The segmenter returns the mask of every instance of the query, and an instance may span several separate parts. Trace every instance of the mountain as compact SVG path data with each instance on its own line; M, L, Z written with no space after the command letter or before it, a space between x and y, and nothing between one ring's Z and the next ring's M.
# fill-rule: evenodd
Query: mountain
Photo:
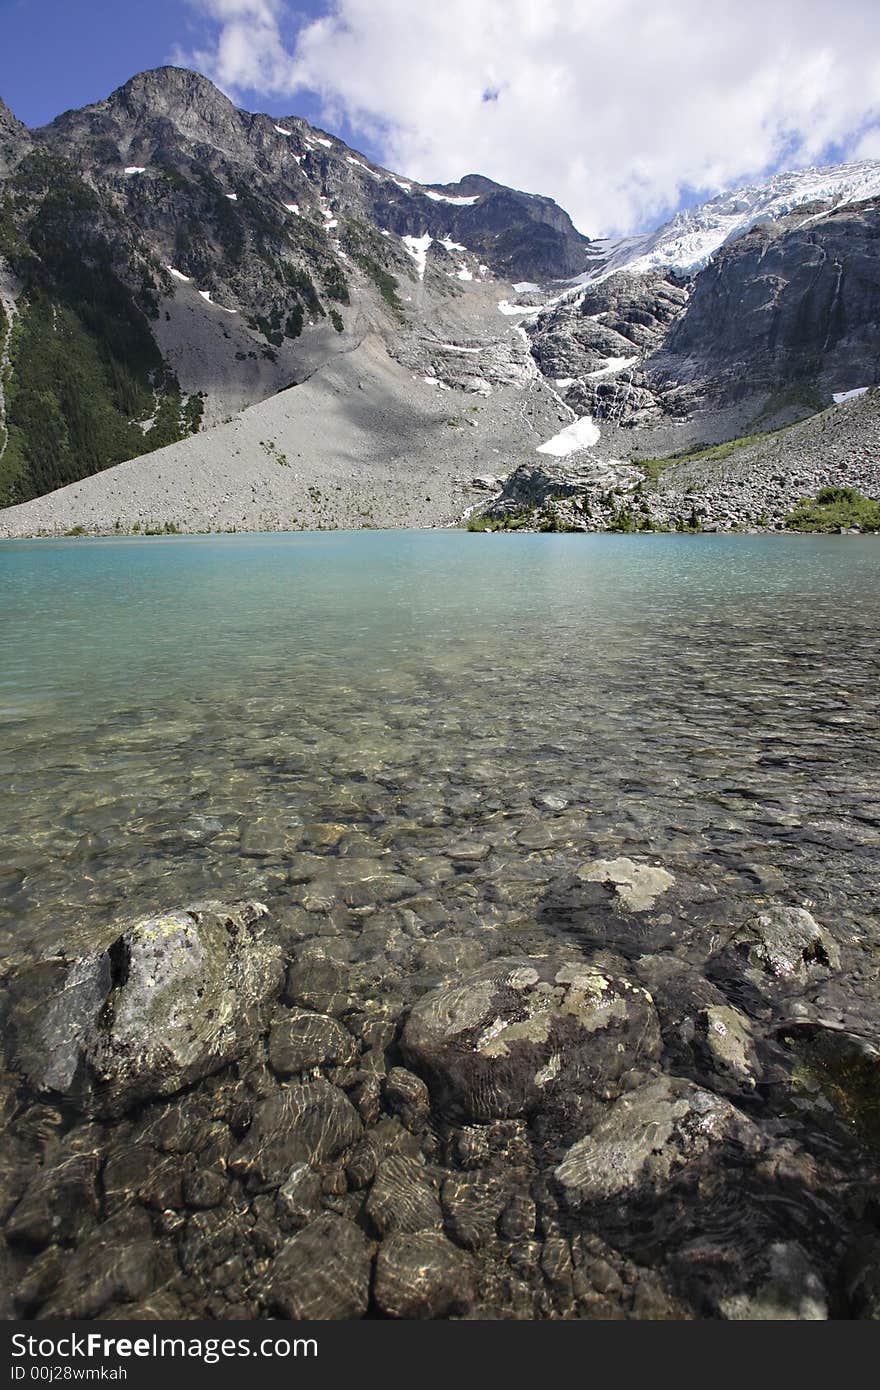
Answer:
M581 283L593 282L623 269L635 275L668 270L689 277L705 267L720 249L763 220L775 220L797 209L818 214L838 206L880 196L880 160L865 160L857 162L779 173L765 183L740 187L686 211L681 211L657 229L643 235L613 240L597 240L591 244L588 268L579 279Z
M504 480L515 475L523 498L561 469L604 477L610 462L618 489L637 488L640 462L787 426L878 380L880 161L781 175L683 213L649 236L613 243L588 241L554 202L471 173L454 184L426 185L380 166L295 115L279 118L242 111L196 72L167 67L139 74L105 99L30 132L0 103L0 507L0 533L448 524L504 496Z

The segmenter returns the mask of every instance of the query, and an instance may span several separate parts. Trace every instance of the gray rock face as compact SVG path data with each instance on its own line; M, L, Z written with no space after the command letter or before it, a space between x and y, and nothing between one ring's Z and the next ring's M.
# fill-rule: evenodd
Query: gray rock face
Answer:
M13 114L5 103L0 98L0 179L8 174L31 146L31 136L27 129Z
M735 400L744 395L779 392L788 387L815 388L821 383L829 399L831 391L878 382L876 326L880 313L879 235L880 200L872 199L817 215L808 207L774 222L764 221L720 251L714 261L696 279L686 312L675 325L661 352L648 365L655 384L699 382L714 400Z
M448 1316L452 1312L466 1312L473 1300L473 1275L469 1259L440 1233L426 1232L412 1235L400 1234L392 1236L382 1244L376 1262L374 1294L377 1305L386 1316L401 1319L433 1319Z
M617 274L574 295L570 295L538 316L529 333L533 356L545 376L557 379L565 401L578 414L632 426L650 423L663 415L677 413L674 392L666 400L643 370L645 359L663 345L671 328L681 316L687 305L687 290L662 273L650 275Z
M170 1095L239 1057L264 1025L265 1010L281 989L283 969L280 948L266 938L263 905L247 902L230 907L211 902L139 921L124 931L107 949L71 962L57 961L24 972L12 982L10 1064L39 1089L62 1092L82 1108L105 1114L119 1114L143 1099Z
M603 1200L661 1189L677 1171L702 1156L714 1145L730 1138L754 1152L759 1146L758 1132L746 1117L727 1101L683 1079L663 1078L618 1099L590 1134L573 1145L554 1172L566 1203L572 1210Z
M371 1248L365 1236L353 1222L333 1213L323 1213L290 1240L272 1262L267 1273L265 1300L269 1308L286 1318L294 1320L343 1320L363 1317L368 1307L371 1263Z
M619 463L604 463L588 456L579 459L565 460L546 457L539 461L522 464L506 479L499 496L486 511L489 516L501 516L518 513L524 509L538 507L552 499L575 497L596 492L601 493L614 489L631 489L643 480L642 470Z
M659 1055L660 1037L656 1015L648 992L581 962L561 957L497 959L455 985L426 994L411 1011L402 1036L402 1047L414 1068L426 1077L434 1104L461 1117L480 1121L524 1115L537 1107L549 1111L593 1094L607 1099L619 1093L624 1075L632 1068Z

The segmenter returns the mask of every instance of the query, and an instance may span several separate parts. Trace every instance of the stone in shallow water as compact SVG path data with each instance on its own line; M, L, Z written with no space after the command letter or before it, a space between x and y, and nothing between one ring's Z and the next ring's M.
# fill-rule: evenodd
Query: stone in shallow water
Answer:
M597 1201L641 1192L661 1190L676 1172L703 1155L713 1145L730 1139L755 1153L760 1147L759 1132L749 1119L726 1100L681 1078L664 1077L616 1100L591 1133L572 1146L554 1173L566 1203L573 1210Z
M463 1173L450 1175L443 1183L441 1195L442 1208L447 1231L455 1242L469 1250L476 1250L490 1242L496 1233L496 1224L508 1201L512 1185L510 1180L505 1182L500 1176Z
M354 1007L355 1001L347 988L347 972L334 961L327 959L292 960L288 968L285 997L288 1001L327 1015L337 1016L346 1012Z
M324 1079L320 1078L307 1084L279 1087L258 1105L250 1129L230 1164L233 1173L247 1180L252 1187L270 1189L284 1182L294 1164L320 1162L336 1157L360 1139L364 1129L360 1117L343 1092Z
M97 1127L67 1135L56 1153L30 1180L5 1229L6 1238L13 1243L36 1249L53 1242L76 1240L96 1219L98 1212L96 1182L100 1165L100 1135Z
M824 1320L828 1318L828 1299L824 1284L803 1250L796 1242L779 1242L771 1244L764 1257L763 1279L749 1290L730 1294L719 1301L719 1311L724 1318L730 1320Z
M362 1318L368 1309L371 1262L371 1247L360 1229L351 1221L334 1213L325 1213L317 1218L286 1243L267 1271L264 1303L283 1317L294 1320L337 1320Z
M625 857L619 857L613 860L596 860L581 866L577 871L577 876L585 881L611 884L623 904L632 911L645 911L654 906L658 898L670 889L675 883L674 875L661 867L635 862Z
M424 1082L417 1076L403 1068L393 1067L386 1077L383 1090L386 1106L394 1114L398 1115L405 1126L413 1131L421 1128L428 1120L430 1109L430 1100L428 1090Z
M383 1236L395 1231L412 1232L441 1229L442 1217L436 1190L429 1180L424 1164L403 1154L392 1154L380 1162L365 1208L366 1213L378 1233Z
M782 984L790 982L800 984L806 983L811 970L818 966L836 970L840 968L840 955L837 945L828 933L807 910L774 903L750 919L736 935L732 943L735 950L746 956L749 963Z
M269 1061L274 1071L281 1075L288 1075L331 1064L346 1064L353 1059L356 1049L356 1042L346 1028L329 1016L299 1009L295 1009L275 1020L269 1035Z
M746 1089L753 1089L763 1073L756 1051L753 1034L748 1020L735 1008L728 1006L714 1006L700 1012L698 1026L713 1068L722 1083L726 1081Z
M322 1189L320 1179L306 1163L297 1163L291 1169L284 1183L278 1190L276 1201L279 1220L287 1229L300 1229L316 1214L320 1204Z
M496 959L455 985L434 990L418 1001L410 1012L402 1036L402 1050L414 1068L426 1077L434 1104L454 1115L478 1121L516 1117L539 1108L544 1111L580 1104L591 1095L605 1099L619 1095L624 1075L637 1065L660 1056L660 1031L650 994L626 979L604 973L582 960L563 957Z
M44 1318L87 1319L98 1317L113 1303L128 1303L141 1299L173 1274L173 1256L151 1239L147 1214L128 1211L118 1214L100 1226L75 1249L64 1264L60 1279L48 1302L40 1310Z
M263 1009L279 992L282 981L281 949L266 938L263 905L249 901L230 907L211 902L135 922L104 951L24 972L13 984L11 1061L37 1088L63 1091L85 1109L114 1116L145 1099L172 1094L241 1056L264 1026Z
M386 1316L401 1319L433 1319L466 1312L473 1302L473 1272L470 1260L439 1232L425 1232L417 1234L395 1234L381 1245L376 1263L374 1293L377 1305Z

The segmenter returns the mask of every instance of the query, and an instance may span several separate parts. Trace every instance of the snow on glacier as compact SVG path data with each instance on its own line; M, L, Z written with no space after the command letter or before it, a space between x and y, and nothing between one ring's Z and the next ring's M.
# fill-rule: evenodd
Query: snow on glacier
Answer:
M696 207L678 212L671 220L649 233L617 239L598 239L592 243L597 251L595 265L571 282L573 287L598 282L621 270L633 274L670 270L692 275L705 266L722 246L747 232L760 220L777 218L811 202L823 202L835 207L880 195L880 160L872 159L777 174L764 183L745 186L721 194Z
M833 393L833 402L838 404L850 399L858 397L866 393L870 388L866 386L862 387L854 388L845 391Z

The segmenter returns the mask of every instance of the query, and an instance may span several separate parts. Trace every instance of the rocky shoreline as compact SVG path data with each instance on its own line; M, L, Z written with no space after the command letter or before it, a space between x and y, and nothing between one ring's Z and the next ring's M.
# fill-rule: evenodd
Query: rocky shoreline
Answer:
M874 389L787 428L673 457L644 460L651 436L646 436L630 462L547 458L520 466L506 478L494 497L474 511L474 518L515 530L606 531L674 530L771 532L785 530L799 503L827 488L852 488L869 499L880 499L880 420L877 413L880 390Z
M293 904L270 911L258 902L199 904L123 925L92 950L9 967L4 982L7 1049L0 1159L7 1317L42 1318L820 1318L880 1316L876 1212L878 1049L852 1028L852 1001L842 1002L860 953L804 908L767 895L732 913L712 885L646 861L595 859L551 883L531 930L448 938L420 883L352 861L343 896L322 897L319 855L304 856ZM478 862L482 846L462 842L457 851L464 872Z

